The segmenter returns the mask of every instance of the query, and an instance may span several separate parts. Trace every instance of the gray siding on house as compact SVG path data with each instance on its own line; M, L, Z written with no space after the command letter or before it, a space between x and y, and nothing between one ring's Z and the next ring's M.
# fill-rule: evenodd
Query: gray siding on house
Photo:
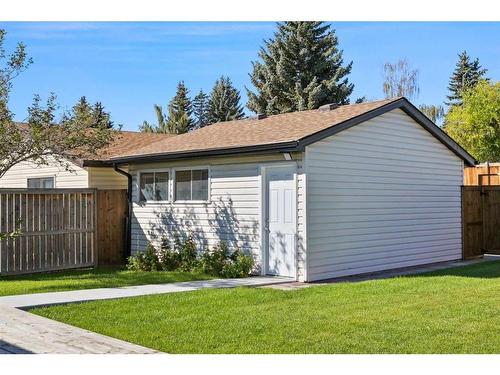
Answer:
M399 109L385 114L306 147L305 160L307 179L307 277L309 281L461 258L461 187L463 179L463 162L436 139Z

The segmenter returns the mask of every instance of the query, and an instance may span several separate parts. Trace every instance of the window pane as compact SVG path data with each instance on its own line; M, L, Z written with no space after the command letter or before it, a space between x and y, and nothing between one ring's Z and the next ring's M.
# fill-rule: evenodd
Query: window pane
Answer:
M31 189L49 189L54 188L54 178L52 177L46 177L44 178L28 178L27 181L27 187Z
M152 173L141 173L140 176L140 197L141 201L154 200L154 174Z
M47 189L51 189L54 188L54 178L50 177L51 178L46 178L42 179L42 184L43 188Z
M204 169L205 170L192 170L192 199L195 200L204 200L204 201L208 200L208 170Z
M158 172L160 173L155 173L155 197L157 201L167 201L168 199L168 172Z
M39 181L40 180L35 178L31 178L27 180L27 187L31 189L40 188Z
M175 176L176 178L175 185L176 200L191 200L191 170L185 171L176 171Z

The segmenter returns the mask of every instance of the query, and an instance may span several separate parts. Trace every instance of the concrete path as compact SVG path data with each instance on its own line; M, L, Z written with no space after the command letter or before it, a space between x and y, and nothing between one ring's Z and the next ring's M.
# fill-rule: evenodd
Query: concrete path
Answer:
M221 279L194 281L163 284L153 284L112 288L105 288L78 290L63 292L58 292L18 295L0 297L0 305L21 308L52 305L96 300L111 299L156 294L160 294L182 292L211 288L231 288L243 286L251 286L251 287L285 283L293 280L289 278L275 277L259 277L254 277L235 279Z
M130 354L134 353L139 354L158 353L153 350L45 318L19 309L24 308L97 300L111 299L156 294L183 292L209 288L231 288L243 286L260 286L290 282L292 279L273 277L252 277L241 279L222 279L164 284L135 286L115 288L106 288L47 293L21 295L0 297L0 354L26 354L31 353L72 354L100 354L113 353Z
M29 354L33 353L46 354L145 354L159 353L157 351L75 327L32 314L18 309L6 306L0 306L0 354Z

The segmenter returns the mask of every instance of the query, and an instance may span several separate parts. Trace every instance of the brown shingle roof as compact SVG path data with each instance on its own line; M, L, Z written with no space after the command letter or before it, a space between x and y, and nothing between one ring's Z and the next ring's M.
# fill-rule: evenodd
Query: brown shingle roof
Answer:
M169 139L176 136L175 134L163 134L126 131L118 131L111 144L101 150L98 155L90 157L85 160L90 160L94 161L99 160L108 160L119 156L132 154L139 149L146 148L155 143Z
M344 105L332 110L309 110L275 115L262 119L247 119L217 123L188 133L160 140L140 148L133 148L124 149L122 153L116 152L114 158L159 154L165 154L180 153L192 151L218 150L263 145L268 145L296 141L381 107L399 99L393 99L350 105Z

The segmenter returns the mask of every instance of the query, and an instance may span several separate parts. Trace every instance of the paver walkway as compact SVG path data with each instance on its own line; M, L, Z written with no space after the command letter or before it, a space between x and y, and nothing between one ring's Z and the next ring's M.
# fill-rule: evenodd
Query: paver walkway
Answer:
M154 350L92 332L42 317L8 306L0 306L0 354L27 354L31 353L48 354L103 354L107 353L126 354L146 354L159 353Z
M102 354L106 353L139 354L157 353L156 351L120 340L112 338L35 315L19 309L31 307L96 300L121 298L145 295L183 292L209 288L232 288L242 286L260 286L290 282L290 279L274 277L252 277L241 279L221 279L163 284L134 286L114 288L105 288L34 294L0 297L0 354L43 353L61 354L72 353Z

